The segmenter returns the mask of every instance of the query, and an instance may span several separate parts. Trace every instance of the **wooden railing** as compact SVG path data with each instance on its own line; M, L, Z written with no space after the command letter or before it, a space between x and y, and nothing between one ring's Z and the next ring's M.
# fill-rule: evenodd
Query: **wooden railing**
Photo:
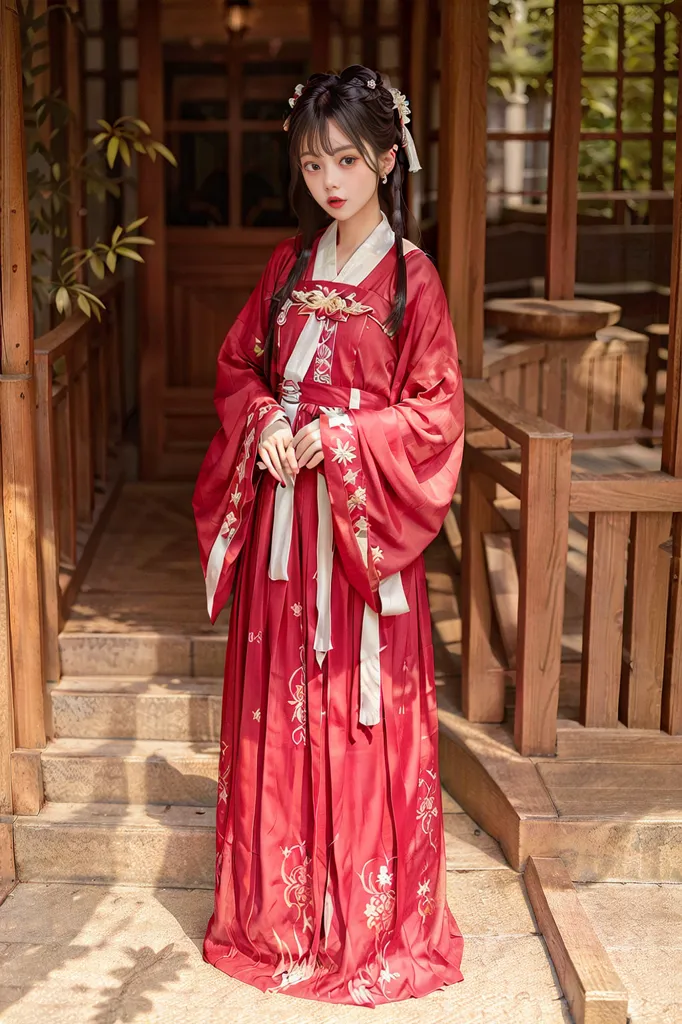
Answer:
M471 721L501 722L505 713L505 679L510 671L492 645L493 607L485 549L491 535L508 533L510 526L494 503L498 486L520 499L518 559L518 618L506 627L516 629L515 658L516 694L514 739L521 754L554 754L556 745L569 515L588 516L587 572L581 662L580 724L587 727L614 728L620 723L632 728L674 731L667 708L679 707L681 681L666 670L666 621L671 574L668 547L673 513L682 511L682 481L663 472L589 473L571 467L572 434L520 409L515 403L493 392L485 381L466 381L467 408L488 426L471 431L467 437L462 479L462 540L463 711ZM670 652L675 638L667 638Z
M59 678L58 634L86 570L96 527L120 480L110 463L122 434L123 414L122 362L120 337L123 283L118 281L100 294L106 306L101 323L78 312L35 341L35 362L37 419L38 486L40 506L40 539L42 568L45 671L48 681Z

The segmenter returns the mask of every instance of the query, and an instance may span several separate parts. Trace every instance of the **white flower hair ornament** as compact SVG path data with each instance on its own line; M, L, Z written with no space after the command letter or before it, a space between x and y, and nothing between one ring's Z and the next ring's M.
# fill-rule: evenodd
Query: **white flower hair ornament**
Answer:
M410 113L409 104L405 96L396 88L391 88L390 91L393 97L393 109L398 109L402 132L401 144L406 150L408 161L408 170L413 173L422 169L418 157L413 138L406 126L410 119ZM300 83L295 86L294 94L289 99L289 104L292 110L305 88L304 84ZM377 88L375 79L369 79L366 84L369 89ZM289 114L283 124L283 129L288 132L290 118Z
M298 99L304 90L305 86L301 82L295 86L294 94L290 97L288 101L291 108L294 107ZM286 132L289 127L290 115L288 115L283 124L283 128Z
M410 112L408 100L397 88L393 87L389 90L393 96L393 108L398 109L402 130L402 145L406 150L408 161L408 171L413 172L421 170L421 165L419 161L413 138L406 126L410 119Z

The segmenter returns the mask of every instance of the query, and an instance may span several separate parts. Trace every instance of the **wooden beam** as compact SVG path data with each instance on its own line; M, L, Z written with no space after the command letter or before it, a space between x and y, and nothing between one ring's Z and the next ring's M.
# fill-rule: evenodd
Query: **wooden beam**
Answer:
M522 481L520 460L514 460L512 456L520 450L516 449L507 449L488 451L479 449L474 446L468 446L470 463L479 472L489 477L516 497L520 498L522 491ZM512 468L514 464L518 465L518 470Z
M545 939L562 989L576 1024L627 1024L628 995L614 968L607 951L599 939L582 905L568 872L560 859L529 857L524 874L527 891L540 929Z
M663 473L640 471L606 474L594 474L582 472L571 480L570 512L654 512L659 511L676 512L682 510L682 480Z
M572 299L574 294L576 266L578 197L577 188L581 115L581 87L583 20L583 0L554 0L554 59L548 183L547 256L545 295L546 299Z
M16 745L29 748L45 746L44 693L38 540L37 535L38 512L36 483L35 398L30 244L28 227L26 163L23 118L20 36L17 0L1 0L0 103L0 229L2 374L0 378L0 420L2 427L3 506L6 544Z
M481 378L483 363L485 251L487 183L486 177L487 143L486 101L488 68L488 0L472 0L459 4L448 0L441 5L441 52L438 214L438 264L459 344L459 355L466 377Z
M139 389L141 477L148 478L154 477L163 446L163 415L161 393L166 383L167 308L166 285L165 192L164 161L140 160L138 176L138 215L148 217L144 232L155 241L155 245L147 248L140 274L139 324ZM150 126L153 139L164 139L163 73L160 0L145 0L138 12L139 77L138 81L139 115Z

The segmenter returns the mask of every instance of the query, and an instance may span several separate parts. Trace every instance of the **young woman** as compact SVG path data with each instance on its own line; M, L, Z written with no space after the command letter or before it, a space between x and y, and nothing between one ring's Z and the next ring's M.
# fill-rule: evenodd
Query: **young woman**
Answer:
M300 234L277 245L256 288L224 341L219 355L215 401L222 425L204 460L193 499L211 622L234 589L227 648L218 790L215 906L204 941L204 959L226 973L265 991L279 991L318 1000L371 1006L423 995L461 979L462 937L446 902L446 869L437 747L438 727L431 628L422 552L440 529L456 485L463 447L463 395L454 334L439 275L423 251L404 239L401 187L408 167L417 168L405 98L368 68L353 65L340 74L316 74L296 89L287 121L292 169L292 201L300 222Z

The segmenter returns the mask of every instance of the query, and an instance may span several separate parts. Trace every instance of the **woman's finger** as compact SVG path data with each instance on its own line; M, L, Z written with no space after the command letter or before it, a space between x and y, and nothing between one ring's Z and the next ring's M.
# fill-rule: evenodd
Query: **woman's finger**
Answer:
M263 443L259 448L262 459L271 475L280 483L284 482L282 477L275 468L272 460L268 451Z
M298 443L303 438L313 430L314 430L318 421L314 420L302 427L297 432L293 437L293 442L294 448Z
M296 456L292 449L293 459L293 464L287 457L287 447L281 433L273 436L279 457L279 461L282 472L286 473L290 476L294 475L297 468Z
M309 459L308 450L315 445L317 451L319 451L321 447L321 435L317 432L310 434L302 439L301 440L296 448L296 457L300 463L301 460L306 454Z
M288 444L285 449L285 458L294 476L298 473L299 467L297 458L294 447L290 444Z
M311 461L315 457L322 452L321 442L315 442L308 447L304 453L299 457L299 466L306 466L310 467Z

